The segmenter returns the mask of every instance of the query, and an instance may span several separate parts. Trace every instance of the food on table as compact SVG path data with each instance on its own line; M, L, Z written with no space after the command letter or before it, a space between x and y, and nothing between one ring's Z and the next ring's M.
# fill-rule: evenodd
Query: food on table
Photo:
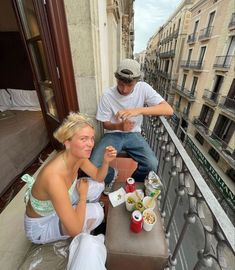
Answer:
M136 203L135 206L136 209L142 212L142 210L143 212L145 208L144 207L142 202L140 201Z
M147 223L152 224L155 222L155 216L149 212L145 212L143 216L144 219Z
M135 201L132 197L128 197L127 200L128 203L130 204L134 204L135 202Z

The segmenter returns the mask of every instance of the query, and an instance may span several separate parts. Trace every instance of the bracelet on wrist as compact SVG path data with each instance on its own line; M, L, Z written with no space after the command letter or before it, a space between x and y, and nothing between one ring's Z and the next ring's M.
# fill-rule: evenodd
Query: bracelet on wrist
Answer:
M84 198L83 200L83 198L78 200L80 201L78 202L85 202L88 201Z

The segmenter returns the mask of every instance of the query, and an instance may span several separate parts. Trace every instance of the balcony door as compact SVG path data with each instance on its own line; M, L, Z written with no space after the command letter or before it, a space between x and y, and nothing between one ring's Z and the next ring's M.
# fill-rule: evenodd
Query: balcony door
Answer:
M48 133L53 145L56 147L58 146L53 138L53 132L60 124L70 110L78 110L78 105L76 97L75 84L73 76L72 64L69 46L64 9L62 1L23 0L13 0L13 3L20 31L30 62L34 77L34 82L39 98Z

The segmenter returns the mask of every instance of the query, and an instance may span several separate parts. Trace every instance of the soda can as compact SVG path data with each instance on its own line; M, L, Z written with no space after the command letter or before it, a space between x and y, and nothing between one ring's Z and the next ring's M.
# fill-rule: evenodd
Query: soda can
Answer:
M135 180L133 178L129 177L129 179L128 177L126 181L126 185L125 189L127 193L132 192L134 192L136 189L135 184Z
M136 211L133 211L131 218L130 228L132 232L137 233L138 233L142 230L143 224L143 218L142 213L138 210L134 210Z

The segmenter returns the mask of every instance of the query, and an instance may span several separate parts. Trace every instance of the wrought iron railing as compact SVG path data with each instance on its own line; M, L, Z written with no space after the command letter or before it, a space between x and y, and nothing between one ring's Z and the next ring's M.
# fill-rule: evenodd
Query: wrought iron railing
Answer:
M226 96L222 96L219 103L219 106L224 109L227 110L232 113L235 118L235 99L230 98Z
M187 43L192 43L196 42L197 37L197 33L194 32L194 33L189 34L187 39Z
M217 94L219 93L212 91L207 90L209 89L204 89L204 92L202 98L203 98L208 101L213 105L216 106L218 103L219 98L220 94Z
M213 66L215 68L226 68L226 69L230 67L231 63L232 63L233 55L227 55L225 56L216 56L215 62Z
M203 61L193 60L182 60L180 64L182 66L180 67L192 69L201 70L203 67L204 62Z
M235 249L234 226L208 186L172 129L164 117L144 117L143 133L159 160L158 173L163 184L163 190L159 201L160 209L164 225L165 233L169 243L169 252L168 269L173 269L180 270L184 269L191 270L214 269L233 269L235 257Z
M212 34L213 26L210 26L206 28L200 30L199 38L197 39L201 40L210 38Z
M180 93L185 94L183 95L189 98L189 99L193 101L194 100L196 99L196 91L191 91L181 85L174 84L175 91L176 89L178 93Z

